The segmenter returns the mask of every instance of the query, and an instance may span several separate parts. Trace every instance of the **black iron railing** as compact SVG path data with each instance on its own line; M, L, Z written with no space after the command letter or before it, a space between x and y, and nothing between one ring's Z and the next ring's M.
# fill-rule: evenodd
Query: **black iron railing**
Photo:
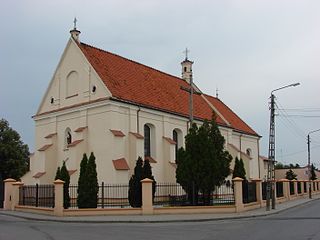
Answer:
M304 186L304 193L307 193L308 191L307 182L303 182Z
M267 182L265 181L266 182L262 182L262 199L265 200L266 200L267 190Z
M127 184L106 184L103 182L99 185L98 198L98 208L120 208L129 207L130 205L128 199L128 195L129 185ZM69 187L70 203L70 208L77 208L78 185L70 185Z
M195 190L195 188L190 188L190 191L188 192L183 189L182 186L176 183L157 183L155 196L154 201L154 206L177 206L208 205L212 206L217 205L230 205L234 204L234 196L232 187L230 185L224 184L216 188L213 192L209 193L204 193L200 190Z
M290 195L294 195L295 194L294 183L295 182L290 181L289 183Z
M243 181L242 184L243 199L243 203L248 203L255 202L257 201L256 190L256 183L254 182Z
M31 206L40 207L46 207L50 208L54 207L54 185L41 185L38 184L34 185L25 185L20 187L19 192L19 205Z
M297 182L297 186L298 194L301 194L302 192L301 182Z
M283 182L276 182L276 196L279 197L283 197L284 196L283 189Z

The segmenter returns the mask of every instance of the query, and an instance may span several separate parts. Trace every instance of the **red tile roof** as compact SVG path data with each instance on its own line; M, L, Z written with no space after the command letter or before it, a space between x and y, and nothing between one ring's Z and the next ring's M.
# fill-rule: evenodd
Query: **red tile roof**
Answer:
M68 147L73 147L77 145L83 141L83 139L79 139L81 140L76 140L69 144L68 143Z
M128 170L130 169L128 164L125 158L120 158L122 159L112 160L112 161L115 169L118 170Z
M177 143L175 141L168 137L164 137L163 135L163 139L164 139L171 144L175 145Z
M122 131L118 130L114 130L110 129L110 130L114 136L119 137L124 137L125 135Z
M78 133L81 132L82 132L87 129L87 126L83 127L80 127L73 131Z
M35 178L39 178L45 174L47 172L38 172L32 177Z
M117 55L91 46L80 42L79 47L107 87L111 91L113 99L124 101L135 104L188 117L189 115L189 93L181 89L190 87L188 83L180 78L168 74ZM221 118L218 113L216 121L219 125L231 127L238 131L257 136L257 133L253 130L222 102L218 99L208 95L194 94L194 117L200 119L211 119L213 110L203 97L204 96L224 118Z
M151 163L157 163L157 161L153 158L151 156L147 156L146 158L145 156L145 160L147 160Z
M52 133L44 137L47 139L52 138L52 137L57 135L57 133Z
M144 139L144 138L141 134L132 132L128 132L137 138L138 139Z
M51 144L47 144L38 149L38 151L44 151L51 147L53 145Z
M141 105L152 108L177 114L188 117L189 115L189 93L181 89L181 87L188 88L189 84L180 78L167 74L152 68L97 48L82 43L78 45L86 57L107 87L111 91L113 98ZM212 109L199 94L194 94L194 117L201 119L211 119L212 113ZM222 125L226 124L219 116L216 121Z
M78 170L74 169L76 170L68 170L69 176L70 176L76 172Z

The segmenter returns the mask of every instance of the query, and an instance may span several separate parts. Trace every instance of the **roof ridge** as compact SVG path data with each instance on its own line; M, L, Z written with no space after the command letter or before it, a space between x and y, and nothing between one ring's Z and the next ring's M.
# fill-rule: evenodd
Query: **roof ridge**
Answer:
M113 53L109 51L103 49L83 42L81 42L79 43L87 46L98 50L115 56L131 62L142 66L158 72L162 74L168 75L168 76L176 78L178 80L185 81L185 80L179 77L165 72L157 69L153 67L140 63L136 61L119 55L120 54Z
M236 116L250 129L257 135L260 135L252 128L250 127L252 126L248 126L250 125L245 122L247 121L245 121L236 113L227 105L221 100L218 98L207 94L203 94L209 97L213 98L220 102L231 112Z

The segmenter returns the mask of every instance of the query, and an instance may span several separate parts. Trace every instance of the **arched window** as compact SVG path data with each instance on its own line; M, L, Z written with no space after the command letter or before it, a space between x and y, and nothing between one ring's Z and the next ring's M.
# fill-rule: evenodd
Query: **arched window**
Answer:
M144 153L145 157L150 157L151 155L151 132L150 125L149 127L146 123L144 126Z
M173 130L173 140L176 142L175 147L175 159L177 159L178 147L179 146L178 133L176 130Z
M252 152L250 148L249 147L246 151L246 153L250 158L252 153Z
M70 128L67 128L65 131L65 148L67 148L69 144L73 143L72 142L72 137Z
M182 147L183 145L182 141L183 143L182 131L179 129L174 129L172 133L172 139L176 142L175 147L175 159L177 159L177 157L178 149Z

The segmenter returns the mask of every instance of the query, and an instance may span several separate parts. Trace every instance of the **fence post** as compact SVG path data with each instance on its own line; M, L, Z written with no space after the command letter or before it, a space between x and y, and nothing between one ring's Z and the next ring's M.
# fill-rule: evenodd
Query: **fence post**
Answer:
M257 201L260 205L262 208L263 204L262 191L262 180L260 179L254 179L251 181L256 183L256 197Z
M153 180L146 178L142 180L141 179L142 187L142 213L143 215L148 214L153 214L153 203L152 198L153 200L152 193L152 186Z
M234 194L235 204L236 212L240 212L244 211L243 197L242 186L243 179L238 177L237 177L232 180L234 185Z
M11 210L12 193L12 186L15 181L16 183L16 180L10 178L5 180L4 179L5 189L4 202L3 206L4 210Z
M297 197L298 195L298 181L297 180L293 180L294 186L294 196Z
M301 191L301 195L304 196L304 180L302 180L301 182L300 180Z
M12 197L11 206L11 210L15 210L15 206L18 205L19 205L19 195L20 187L24 185L24 183L20 182L16 182L12 184Z
M101 207L104 208L104 182L102 182L101 189L102 187L101 192Z
M63 187L64 181L58 179L54 181L54 189L55 194L54 203L54 215L57 216L63 216Z
M283 194L286 200L286 201L290 200L290 189L289 182L291 182L287 179L280 179L279 181L283 182Z

